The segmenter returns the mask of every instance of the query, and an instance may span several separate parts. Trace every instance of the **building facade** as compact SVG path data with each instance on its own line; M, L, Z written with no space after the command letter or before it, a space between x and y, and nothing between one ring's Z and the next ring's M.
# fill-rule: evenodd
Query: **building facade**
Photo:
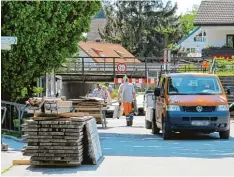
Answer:
M180 47L190 53L197 53L202 54L203 49L210 48L215 48L220 50L225 49L225 54L228 49L231 56L234 49L234 0L203 0L200 5L197 15L194 21L194 26L198 26L195 30L182 40L178 44ZM234 51L233 54L234 56Z

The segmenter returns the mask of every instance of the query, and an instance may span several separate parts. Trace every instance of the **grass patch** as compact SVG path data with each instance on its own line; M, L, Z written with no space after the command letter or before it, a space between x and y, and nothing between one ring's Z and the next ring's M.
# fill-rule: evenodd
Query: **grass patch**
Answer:
M222 72L223 71L215 73L219 76L234 76L234 72L232 71L224 71Z
M18 132L14 131L9 131L3 130L2 129L1 134L6 135L12 136L18 138L20 138L20 134L19 136Z

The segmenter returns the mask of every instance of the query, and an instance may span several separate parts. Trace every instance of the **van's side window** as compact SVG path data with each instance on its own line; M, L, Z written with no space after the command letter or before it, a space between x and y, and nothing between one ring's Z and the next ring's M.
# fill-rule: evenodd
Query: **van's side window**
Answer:
M160 94L161 97L164 97L165 87L165 77L162 82Z

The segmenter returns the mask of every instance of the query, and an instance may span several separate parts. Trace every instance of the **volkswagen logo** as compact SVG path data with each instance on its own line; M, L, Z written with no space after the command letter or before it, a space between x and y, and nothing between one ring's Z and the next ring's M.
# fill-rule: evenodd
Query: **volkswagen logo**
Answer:
M202 112L203 110L202 106L197 106L196 108L197 112Z

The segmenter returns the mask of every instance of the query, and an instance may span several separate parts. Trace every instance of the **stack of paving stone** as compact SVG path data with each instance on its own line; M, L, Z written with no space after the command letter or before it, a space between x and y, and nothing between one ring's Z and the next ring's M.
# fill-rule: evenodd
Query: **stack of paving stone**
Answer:
M31 120L26 120L24 125L22 125L24 133L24 138L28 144L23 150L23 156L31 156L31 165L58 165L62 166L71 165L81 165L83 160L87 161L89 157L90 151L87 141L88 137L85 131L85 122L94 118L91 116L84 117L59 118L55 117L35 117Z

